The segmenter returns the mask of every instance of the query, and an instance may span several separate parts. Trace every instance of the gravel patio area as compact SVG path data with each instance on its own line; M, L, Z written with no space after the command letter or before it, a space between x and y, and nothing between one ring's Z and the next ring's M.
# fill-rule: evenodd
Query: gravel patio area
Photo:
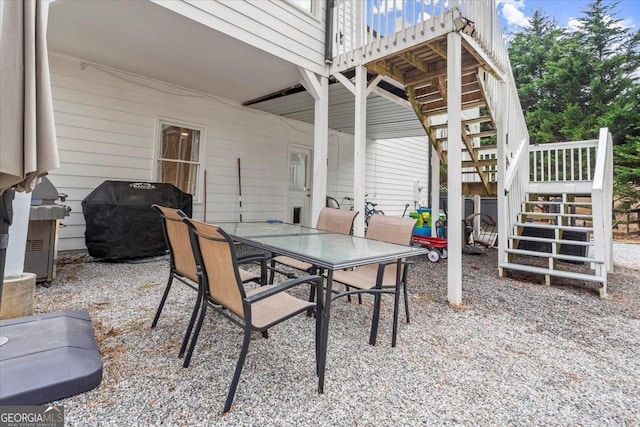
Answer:
M168 257L121 263L100 262L83 255L59 256L57 277L50 287L36 287L36 313L78 309L90 312L102 356L104 375L101 385L92 391L56 402L65 406L66 426L230 425L263 426L415 426L419 425L500 426L580 425L585 426L640 426L640 244L616 245L616 271L609 278L609 299L599 299L596 286L561 280L554 286L497 277L497 251L489 248L484 255L463 255L463 306L449 307L446 298L446 259L433 264L425 257L416 258L409 277L412 323L400 323L397 348L390 348L392 298L385 298L377 346L367 345L373 299L367 297L362 305L342 299L332 305L325 393L318 395L313 350L313 321L303 315L272 329L268 341L257 336L252 341L231 412L220 416L242 341L241 329L209 312L189 368L183 368L177 354L193 303L194 291L176 282L156 329L149 328L168 276Z

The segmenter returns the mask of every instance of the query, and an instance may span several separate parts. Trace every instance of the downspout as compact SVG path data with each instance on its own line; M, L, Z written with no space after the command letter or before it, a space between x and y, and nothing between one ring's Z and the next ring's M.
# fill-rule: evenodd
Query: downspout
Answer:
M326 14L325 17L326 21L325 36L325 64L332 64L333 56L333 10L335 6L335 0L327 0Z

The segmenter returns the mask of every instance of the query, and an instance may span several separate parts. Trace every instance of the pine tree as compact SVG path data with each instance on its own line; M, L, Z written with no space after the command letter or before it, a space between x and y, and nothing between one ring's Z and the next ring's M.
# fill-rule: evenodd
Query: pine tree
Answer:
M514 36L509 51L516 82L532 143L580 140L596 138L600 127L608 127L614 138L615 191L621 196L640 198L640 150L637 145L640 135L640 31L634 32L622 26L622 21L616 17L618 2L607 4L602 0L594 0L585 7L575 29L563 28L539 10L534 12L530 25Z

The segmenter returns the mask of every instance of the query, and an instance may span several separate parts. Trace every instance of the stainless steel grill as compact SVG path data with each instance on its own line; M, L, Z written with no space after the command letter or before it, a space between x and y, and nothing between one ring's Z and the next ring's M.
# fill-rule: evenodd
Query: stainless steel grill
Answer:
M30 217L25 256L24 271L36 274L36 282L51 282L55 277L55 266L57 254L57 245L59 225L59 220L69 216L71 208L65 205L57 204L58 200L65 202L66 194L59 194L48 178L43 177L41 182L37 184L32 193L32 199L30 211Z

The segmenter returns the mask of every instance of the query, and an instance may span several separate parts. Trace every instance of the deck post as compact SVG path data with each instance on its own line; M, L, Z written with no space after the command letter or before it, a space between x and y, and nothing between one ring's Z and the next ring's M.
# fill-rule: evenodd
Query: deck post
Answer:
M439 219L440 199L440 189L441 185L440 178L440 159L439 154L433 144L431 144L432 155L431 158L431 174L430 178L432 181L431 190L431 198L430 202L432 211L431 212L431 221L432 227L431 232L431 236L440 237L445 237L443 236L438 236L436 223Z
M448 198L447 222L448 268L448 302L453 305L462 305L462 300L462 173L462 147L461 134L462 130L461 113L461 104L462 100L461 91L461 35L455 32L447 34L447 109L448 123L447 176Z
M354 198L354 209L361 212L356 217L354 223L354 236L364 236L364 220L365 216L363 211L365 203L366 147L366 114L367 92L367 69L363 66L359 66L354 70L356 71L355 90L355 114L354 137L354 186L353 190Z
M328 144L328 113L329 103L328 78L320 75L320 98L315 100L314 105L314 141L313 164L313 174L314 180L312 183L312 224L316 223L320 212L326 204L327 174Z
M328 156L328 114L329 102L328 79L327 77L316 75L309 71L301 68L300 71L303 77L301 82L314 99L314 139L313 162L313 177L311 198L310 224L316 224L321 209L326 205L327 162Z
M497 143L497 200L498 248L498 264L509 261L506 254L508 236L511 232L510 227L510 218L508 204L508 195L505 188L506 167L505 154L509 127L507 111L510 107L509 84L501 81L499 84L499 92L503 99L507 99L505 103L499 103L496 115ZM498 271L499 276L503 277L507 277L508 271L499 266Z

